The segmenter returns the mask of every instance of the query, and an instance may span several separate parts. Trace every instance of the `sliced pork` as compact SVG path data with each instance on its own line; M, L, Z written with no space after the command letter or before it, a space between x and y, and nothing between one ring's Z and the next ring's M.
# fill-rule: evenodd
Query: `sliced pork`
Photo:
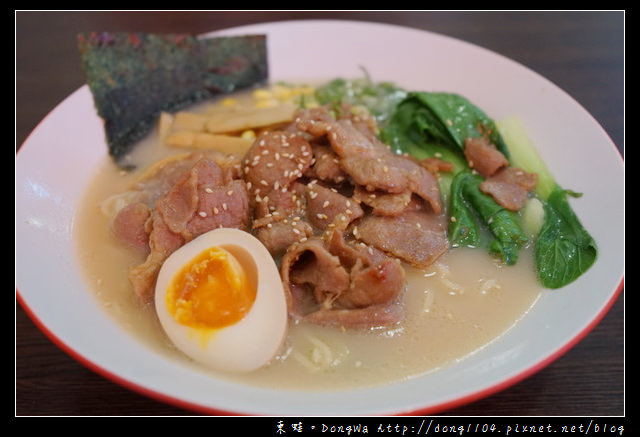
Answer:
M247 230L250 222L249 200L244 181L234 178L235 170L231 167L222 167L211 157L201 154L194 154L181 159L172 160L160 169L156 169L135 187L139 190L138 198L150 203L135 202L121 209L113 221L114 234L127 244L138 244L145 239L148 243L148 255L143 263L130 269L129 277L136 295L146 302L151 298L156 278L162 264L170 254L187 242L208 231L220 227L231 227ZM140 225L145 216L144 225Z
M328 241L319 237L313 237L302 243L292 246L282 258L281 272L289 304L289 310L292 317L320 324L353 328L384 326L400 321L402 312L396 307L405 287L404 271L397 261L372 248L356 242L346 243L340 231L332 231L328 237Z
M314 164L304 175L310 179L316 179L330 183L340 184L346 180L347 176L341 168L339 164L339 160L336 154L326 145L313 145Z
M356 186L353 196L353 199L372 208L372 213L376 215L389 216L394 216L403 212L407 207L412 198L412 194L410 191L406 191L396 194L389 193L382 191L368 191L360 186Z
M151 215L151 210L145 203L137 201L123 207L116 216L112 223L112 231L116 238L129 247L145 255L149 253L149 232L147 228L147 222Z
M519 168L509 166L498 171L493 175L480 183L480 188L483 192L492 196L496 202L505 208L512 211L518 211L523 207L528 197L528 193L536 187L537 183L537 174L533 173L529 173Z
M257 138L245 156L244 163L244 177L254 193L263 196L270 191L286 187L305 173L311 165L313 160L313 155L310 144L300 135L294 133L281 131L272 131L264 134Z
M509 165L508 161L504 155L490 142L486 139L481 137L473 138L470 137L465 140L464 154L470 167L474 169L480 174L485 177L489 177L500 169Z
M358 203L339 193L336 189L328 188L318 184L308 184L306 192L307 215L309 222L319 229L323 231L333 226L344 229L353 221L363 216L363 210Z
M354 235L362 241L419 268L427 267L448 250L449 244L446 233L446 217L442 214L437 214L426 209L414 208L409 208L401 214L394 216L385 216L369 215L360 220L353 230Z

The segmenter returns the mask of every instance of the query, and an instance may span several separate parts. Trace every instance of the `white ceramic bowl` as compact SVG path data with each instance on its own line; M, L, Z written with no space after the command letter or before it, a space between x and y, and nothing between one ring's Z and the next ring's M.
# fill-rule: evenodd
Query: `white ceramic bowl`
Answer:
M334 77L361 77L361 65L377 80L391 80L409 89L457 92L469 98L497 120L510 115L519 115L547 165L562 186L579 189L585 195L572 205L599 245L599 257L593 267L575 282L559 291L545 293L521 321L492 344L457 364L409 382L337 393L273 392L209 378L167 360L143 346L105 314L80 275L72 241L73 215L94 168L107 154L101 123L86 85L68 97L42 121L20 149L16 161L16 277L17 299L40 327L55 343L90 368L133 390L166 402L200 412L258 415L385 415L436 412L489 395L534 373L574 345L600 320L621 290L624 266L624 165L617 149L596 121L566 93L532 71L504 57L459 40L407 28L360 22L332 21L306 21L263 24L227 30L221 34L267 33L271 79L326 79Z

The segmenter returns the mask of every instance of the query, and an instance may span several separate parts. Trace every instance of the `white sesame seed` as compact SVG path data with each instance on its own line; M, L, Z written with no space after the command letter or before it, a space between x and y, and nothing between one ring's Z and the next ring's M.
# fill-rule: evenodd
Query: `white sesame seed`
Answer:
M277 151L275 154L275 159L278 161L280 159L280 155Z
M227 203L223 203L222 206L225 211L229 208L228 207Z
M233 194L233 190L230 190L226 192L227 196L231 196Z
M207 216L206 212L202 211L201 210L198 214L200 215L198 216L205 217Z
M451 215L450 221L453 222L457 222L457 221L456 217L452 216Z
M293 227L293 232L299 235L300 233L300 231L298 229L294 228Z
M326 201L324 201L323 206L325 209L328 205L329 206L330 203L327 199Z
M211 188L207 187L205 188L205 192L210 193L214 192L213 191Z
M264 179L260 181L261 184L265 186L268 186L268 184Z

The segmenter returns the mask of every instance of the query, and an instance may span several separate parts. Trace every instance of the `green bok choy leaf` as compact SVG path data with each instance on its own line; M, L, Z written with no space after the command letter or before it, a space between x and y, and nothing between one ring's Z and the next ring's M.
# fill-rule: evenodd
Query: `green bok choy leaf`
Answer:
M411 92L398 106L381 133L382 139L399 153L407 153L417 158L436 157L453 163L454 169L450 176L441 178L441 190L452 218L449 230L449 238L452 246L477 246L481 239L480 228L487 228L494 237L488 245L490 251L498 253L507 264L514 264L518 257L518 252L527 242L526 234L522 230L520 216L502 208L488 195L479 190L480 177L472 174L464 156L464 140L470 137L486 137L504 154L512 165L539 176L535 194L544 206L538 210L544 214L539 232L534 236L536 269L542 284L548 288L559 288L575 280L593 264L597 255L596 243L580 222L568 202L567 196L572 194L559 186L538 155L535 148L528 140L522 126L512 119L498 125L479 108L460 95L445 93Z
M558 184L538 154L533 144L530 140L520 119L516 117L510 117L499 123L498 127L512 153L510 162L526 171L538 174L538 183L536 189L536 194L543 205L544 215L541 228L535 242L535 258L538 274L544 287L555 289L572 282L588 270L597 258L598 249L595 241L581 223L568 201L568 196L576 196L575 193L565 190Z

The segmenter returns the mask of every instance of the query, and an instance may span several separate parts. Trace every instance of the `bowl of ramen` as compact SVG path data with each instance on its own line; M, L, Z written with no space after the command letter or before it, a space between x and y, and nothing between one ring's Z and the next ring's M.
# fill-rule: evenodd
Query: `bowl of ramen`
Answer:
M568 95L524 66L473 45L431 33L380 24L325 21L306 21L253 25L203 36L267 35L268 79L173 110L160 110L150 131L124 149L115 148L95 107L96 89L82 86L49 114L21 147L16 160L16 274L18 300L55 342L84 364L124 386L164 402L205 414L288 415L430 414L489 395L531 375L573 346L598 322L621 291L623 272L623 165L617 150L600 126ZM591 178L596 166L605 178ZM429 56L414 57L416 46Z

